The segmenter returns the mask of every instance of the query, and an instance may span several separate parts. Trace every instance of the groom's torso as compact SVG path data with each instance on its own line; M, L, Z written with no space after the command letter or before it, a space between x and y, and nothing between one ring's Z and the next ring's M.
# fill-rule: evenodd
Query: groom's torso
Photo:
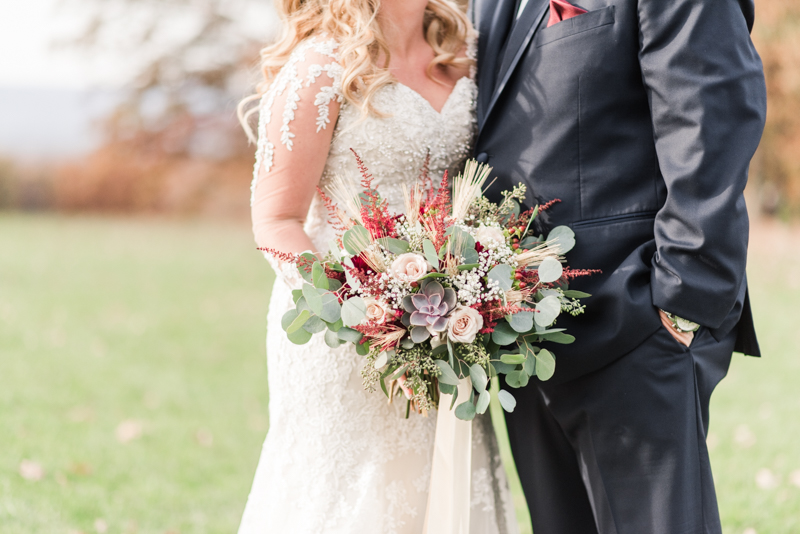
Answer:
M480 131L476 147L478 159L490 163L498 180L491 189L495 194L520 182L527 184L529 206L558 198L562 201L542 216L546 226L568 225L576 232L577 246L567 257L572 268L602 269L603 273L575 282L572 286L594 294L587 302L587 316L558 320L579 339L574 345L554 347L564 378L593 369L633 349L661 326L650 292L650 263L655 252L654 219L668 196L657 158L653 121L639 60L640 38L637 2L630 0L583 0L578 3L589 12L547 27L549 8L546 0L530 0L515 23L516 0L478 0L473 6L473 18L480 35L478 62L479 103L478 112ZM739 302L724 326L728 331L735 325L744 304L744 284Z

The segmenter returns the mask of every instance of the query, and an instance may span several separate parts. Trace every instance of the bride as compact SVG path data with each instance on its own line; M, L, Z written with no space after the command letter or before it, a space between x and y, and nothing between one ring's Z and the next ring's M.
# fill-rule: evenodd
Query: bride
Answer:
M363 158L391 209L399 213L403 206L402 186L412 184L430 154L431 176L440 178L444 170L457 171L469 154L475 130L476 89L471 48L475 38L467 18L451 0L279 0L276 5L284 23L281 39L261 53L265 80L258 95L246 100L260 103L241 115L247 131L248 114L259 112L256 161L252 193L253 228L257 245L287 252L326 251L335 235L315 187L325 189L335 174L359 178L351 147ZM293 306L290 289L298 283L298 274L289 266L273 264L278 275L271 297L267 338L271 424L238 533L417 534L423 533L437 417L405 416L405 402L388 403L383 394L364 391L360 371L363 361L349 344L330 349L319 334L303 347L291 344L279 326L283 314ZM504 534L517 532L510 496L489 415L473 422L470 528L472 534Z

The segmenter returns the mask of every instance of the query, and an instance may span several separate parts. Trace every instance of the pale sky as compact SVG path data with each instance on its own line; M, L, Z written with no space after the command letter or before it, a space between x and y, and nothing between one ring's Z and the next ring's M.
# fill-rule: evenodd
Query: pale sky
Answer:
M107 57L104 61L92 61L73 52L54 52L49 45L55 37L72 34L80 29L80 22L75 15L69 16L63 13L57 13L55 7L57 0L18 0L4 3L3 14L0 18L0 86L28 86L58 88L84 88L99 85L118 85L123 77L124 71Z

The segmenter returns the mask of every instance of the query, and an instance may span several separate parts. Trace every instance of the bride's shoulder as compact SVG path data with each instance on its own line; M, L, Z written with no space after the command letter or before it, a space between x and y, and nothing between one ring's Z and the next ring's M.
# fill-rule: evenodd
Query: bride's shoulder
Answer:
M302 64L327 64L334 63L338 64L339 60L339 44L337 40L326 34L314 34L299 42L292 51L290 57L290 62Z

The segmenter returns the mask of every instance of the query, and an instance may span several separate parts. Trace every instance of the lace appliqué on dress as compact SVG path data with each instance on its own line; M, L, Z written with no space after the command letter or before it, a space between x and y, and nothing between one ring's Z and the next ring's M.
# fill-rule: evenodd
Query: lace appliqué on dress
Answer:
M329 104L333 101L342 102L341 80L342 68L338 62L337 43L333 40L318 40L312 37L300 44L262 97L259 104L260 112L258 128L258 138L253 180L251 186L251 206L254 202L255 190L259 182L262 166L266 175L274 164L275 145L267 137L267 127L272 119L272 108L276 98L286 92L286 101L283 109L280 142L287 150L292 151L294 135L291 131L290 124L294 119L300 97L298 92L304 87L311 87L324 72L332 83L327 86L322 86L316 96L314 104L318 109L317 132L325 128L330 123ZM305 62L309 51L331 59L327 64L313 64L308 66L308 74L304 83L298 72L298 64Z

